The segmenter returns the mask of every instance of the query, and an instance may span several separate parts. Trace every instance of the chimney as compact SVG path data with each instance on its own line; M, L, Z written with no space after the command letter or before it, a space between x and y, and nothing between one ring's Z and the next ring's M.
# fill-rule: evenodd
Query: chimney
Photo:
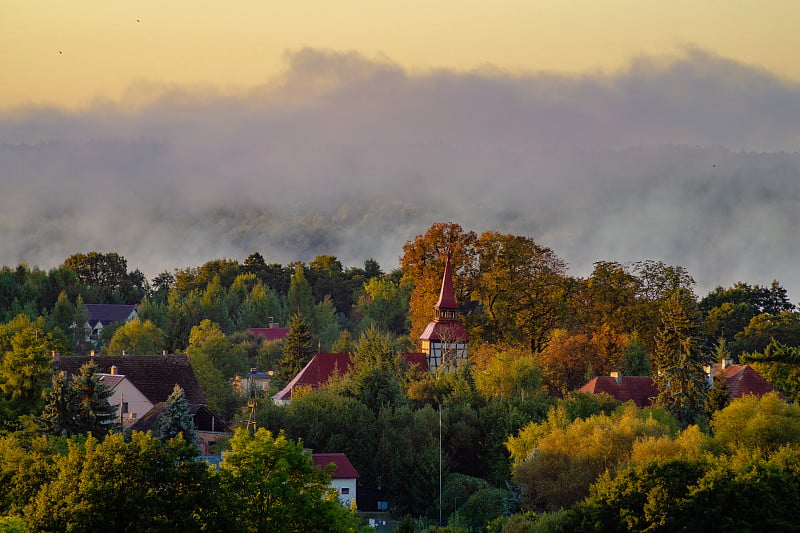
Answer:
M95 350L90 350L90 357L94 357L95 355Z
M713 371L713 365L704 365L703 369L706 375L706 379L708 387L711 388L713 387L713 382L714 378Z
M119 368L115 365L112 365L110 369L110 374L113 375L117 375L118 369Z
M610 376L615 379L615 380L618 385L621 384L622 374L622 372L618 371L612 371L611 373L610 371Z
M168 352L165 348L165 350L162 350L162 355L166 356L167 354L168 356Z
M733 364L733 360L729 358L726 358L722 360L722 368L724 369Z
M54 359L59 356L60 356L60 352L53 350L52 353L52 358Z
M128 350L123 350L122 352L122 356L126 356L130 354L129 353Z
M268 328L271 329L278 328L279 326L279 324L275 322L273 317L269 317L268 320Z

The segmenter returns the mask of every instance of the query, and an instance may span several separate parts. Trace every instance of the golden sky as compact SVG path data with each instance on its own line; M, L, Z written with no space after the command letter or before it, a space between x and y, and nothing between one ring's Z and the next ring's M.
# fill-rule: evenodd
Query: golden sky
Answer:
M284 52L306 47L359 52L370 58L385 57L413 71L446 68L463 71L490 65L509 72L550 70L573 72L617 70L637 55L678 54L688 44L728 58L761 67L791 79L800 79L799 38L800 3L796 0L509 0L407 0L399 3L382 0L237 0L230 2L203 0L139 0L132 2L101 0L0 0L0 108L46 103L75 108L87 105L95 97L118 100L133 83L212 85L224 90L257 85L273 78L284 68Z

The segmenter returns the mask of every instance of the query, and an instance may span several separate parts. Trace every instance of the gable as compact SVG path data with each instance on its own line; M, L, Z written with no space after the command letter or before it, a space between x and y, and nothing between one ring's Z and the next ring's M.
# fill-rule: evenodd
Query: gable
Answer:
M331 475L332 479L358 479L360 476L357 471L344 453L313 453L312 456L313 463L319 468L326 469L329 464L335 464L335 469Z

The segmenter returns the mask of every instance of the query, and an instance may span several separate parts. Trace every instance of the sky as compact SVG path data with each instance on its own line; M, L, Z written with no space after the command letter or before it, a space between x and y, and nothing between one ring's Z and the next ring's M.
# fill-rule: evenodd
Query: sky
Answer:
M489 229L528 236L566 260L573 275L587 276L595 261L657 260L684 266L696 280L698 294L739 281L766 285L777 278L796 304L800 298L798 226L800 191L800 32L795 31L800 4L783 0L561 1L318 2L94 1L5 0L0 7L0 265L30 264L49 270L77 251L117 251L149 276L224 256L241 260L255 250L276 263L312 259L317 254L333 254L352 267L374 256L387 271L395 268L404 243L435 222L450 220L478 233Z

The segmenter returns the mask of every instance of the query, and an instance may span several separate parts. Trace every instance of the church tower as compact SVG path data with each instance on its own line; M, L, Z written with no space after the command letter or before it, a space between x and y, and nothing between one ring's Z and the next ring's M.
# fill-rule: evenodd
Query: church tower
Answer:
M434 320L428 324L420 337L422 345L422 351L426 354L429 371L434 372L440 369L445 370L455 370L458 365L467 361L467 345L469 337L458 315L458 305L455 298L450 252L448 251L439 299L434 306L435 311Z

